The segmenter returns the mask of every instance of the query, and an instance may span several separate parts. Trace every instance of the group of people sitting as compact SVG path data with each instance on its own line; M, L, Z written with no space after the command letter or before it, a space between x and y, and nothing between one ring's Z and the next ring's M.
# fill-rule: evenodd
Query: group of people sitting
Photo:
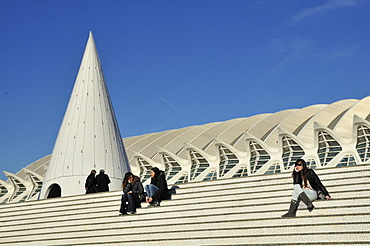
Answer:
M151 180L150 184L145 186L145 192L142 184L138 176L136 176L130 172L126 173L122 183L123 194L122 195L120 211L120 215L129 215L136 214L136 209L141 207L141 202L145 202L149 203L148 207L156 207L160 206L160 202L163 200L169 199L170 196L164 171L159 170L157 167L153 167L150 172Z
M141 207L141 203L144 202L149 203L148 207L159 207L162 200L170 199L170 196L164 171L159 170L156 166L150 170L151 181L150 184L145 186L145 192L139 177L130 172L126 173L122 182L122 186L123 192L121 200L120 215L127 215L136 214L136 209ZM288 218L295 217L300 202L302 201L310 212L315 208L312 202L317 199L332 199L328 192L313 169L307 168L306 162L302 159L298 159L295 164L292 174L293 182L293 191L290 206L288 213L281 216L284 218ZM100 174L95 177L96 171L92 170L86 181L85 187L86 189L86 193L92 193L105 191L109 191L108 185L110 182L108 175L104 174L104 169L100 170Z
M86 194L92 193L109 191L109 183L111 182L108 175L106 174L105 173L104 169L101 169L99 174L97 176L95 170L91 170L91 172L89 176L88 176L86 180L85 185ZM96 174L96 178L95 176Z

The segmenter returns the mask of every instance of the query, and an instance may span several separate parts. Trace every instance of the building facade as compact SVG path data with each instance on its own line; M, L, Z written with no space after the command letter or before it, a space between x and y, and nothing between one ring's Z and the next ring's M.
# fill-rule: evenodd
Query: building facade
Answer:
M315 105L300 109L292 109L270 114L264 114L195 126L125 138L123 140L132 172L139 176L143 182L149 182L150 169L155 166L165 171L168 183L173 184L218 179L234 178L246 176L263 175L285 172L290 173L297 158L304 158L307 162L309 167L317 169L332 167L348 166L370 162L370 96L360 100L351 99L339 101L328 105ZM5 171L8 181L0 180L0 203L14 202L38 199L44 176L49 164L51 154L25 167L15 175Z
M258 175L265 175L283 172L290 173L297 159L302 158L306 160L310 168L318 169L332 167L350 166L370 162L370 96L362 99L351 99L338 101L331 104L322 104L310 106L300 109L290 109L269 114L265 114L153 133L121 139L107 90L92 34L91 33L76 81L75 87L52 154L32 163L15 174L4 172L8 179L7 181L0 180L0 203L16 202L47 198L47 192L53 184L57 184L67 191L65 195L76 195L84 193L84 182L91 169L104 168L114 181L113 190L119 190L122 176L128 169L140 177L142 182L149 182L151 167L157 167L164 170L169 184L173 184ZM74 192L77 186L79 192Z

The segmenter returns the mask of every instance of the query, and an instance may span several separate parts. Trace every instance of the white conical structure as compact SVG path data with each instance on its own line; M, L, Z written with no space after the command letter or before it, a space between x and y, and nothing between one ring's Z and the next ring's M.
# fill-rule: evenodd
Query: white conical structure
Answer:
M45 175L40 197L42 199L46 198L60 188L61 192L61 196L66 196L84 194L85 190L84 186L86 178L92 169L98 171L103 168L111 179L110 190L119 190L121 185L123 174L130 169L129 166L111 102L107 89L100 62L91 31L89 37L84 54L69 103L53 150L52 155L48 169Z

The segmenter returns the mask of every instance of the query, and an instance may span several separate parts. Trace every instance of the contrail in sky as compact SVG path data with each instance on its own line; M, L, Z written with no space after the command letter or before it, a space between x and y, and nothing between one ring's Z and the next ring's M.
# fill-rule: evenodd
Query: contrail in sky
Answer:
M180 113L183 114L183 112L182 112L175 106L168 101L162 97L159 98L162 100L173 108Z

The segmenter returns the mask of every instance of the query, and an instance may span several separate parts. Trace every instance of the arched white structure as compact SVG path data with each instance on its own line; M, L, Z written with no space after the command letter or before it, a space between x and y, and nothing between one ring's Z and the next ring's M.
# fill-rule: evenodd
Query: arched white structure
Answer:
M222 122L218 122L132 137L124 139L131 167L135 171L140 164L138 156L152 166L156 166L164 170L167 168L164 159L168 160L168 154L172 157L170 161L178 167L182 175L171 175L169 183L183 182L185 174L189 182L220 178L226 178L282 172L291 172L293 162L299 158L305 158L312 168L322 168L356 164L370 161L370 96L361 100L353 99L343 100L327 105L321 104L299 109L286 110L271 114L265 114ZM194 170L202 170L202 173L192 176L192 165ZM216 173L209 173L216 169Z
M305 158L311 168L321 168L353 165L370 162L370 96L360 100L351 99L339 101L328 105L314 105L301 109L287 110L271 114L265 114L196 126L192 126L183 128L131 137L123 139L132 172L140 176L144 182L148 182L150 168L154 166L166 171L169 183L181 183L215 179L219 179L284 172L291 172L293 162L299 158ZM33 181L43 177L49 163L50 155L33 163L15 175L7 173L9 180L5 182L0 179L0 203L13 202L37 198L37 182ZM21 195L19 187L24 190ZM86 179L84 174L80 180Z

